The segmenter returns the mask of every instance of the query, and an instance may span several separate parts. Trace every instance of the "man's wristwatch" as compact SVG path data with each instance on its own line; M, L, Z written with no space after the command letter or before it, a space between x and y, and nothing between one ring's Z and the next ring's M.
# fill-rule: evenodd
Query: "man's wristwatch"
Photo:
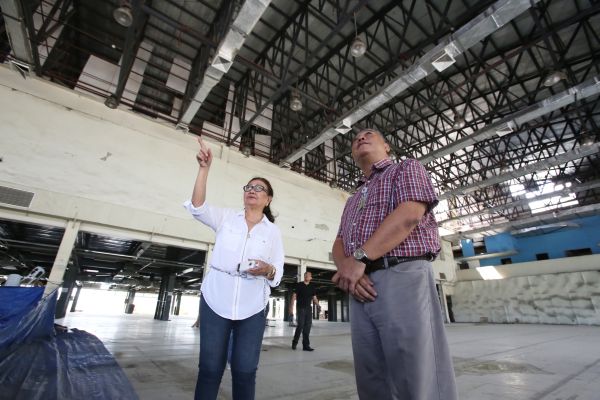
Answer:
M372 261L367 255L363 248L358 247L353 253L353 256L356 260L364 263L367 264Z

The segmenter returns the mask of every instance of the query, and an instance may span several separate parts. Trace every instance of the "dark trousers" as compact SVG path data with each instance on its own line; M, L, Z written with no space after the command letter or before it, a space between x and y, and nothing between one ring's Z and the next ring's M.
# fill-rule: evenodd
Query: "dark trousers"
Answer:
M255 396L255 380L265 325L265 315L264 310L244 320L231 320L220 317L210 308L202 297L201 301L200 344L200 357L198 377L194 399L202 400L212 400L216 399L227 359L228 348L231 344L232 398L236 400L253 400Z
M310 343L309 336L312 324L312 306L297 308L296 312L297 314L297 325L294 336L293 343L298 343L300 335L301 333L303 337L302 343L304 347L309 347Z

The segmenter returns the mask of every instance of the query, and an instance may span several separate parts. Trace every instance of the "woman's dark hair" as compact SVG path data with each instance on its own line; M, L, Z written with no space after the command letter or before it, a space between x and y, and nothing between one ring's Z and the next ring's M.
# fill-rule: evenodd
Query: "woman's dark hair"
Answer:
M259 180L263 182L266 186L267 188L267 192L268 196L273 197L274 193L272 187L270 183L266 178L260 177L253 177L248 183L254 180ZM270 208L270 204L263 209L263 211L269 221L273 223L275 220L275 218Z

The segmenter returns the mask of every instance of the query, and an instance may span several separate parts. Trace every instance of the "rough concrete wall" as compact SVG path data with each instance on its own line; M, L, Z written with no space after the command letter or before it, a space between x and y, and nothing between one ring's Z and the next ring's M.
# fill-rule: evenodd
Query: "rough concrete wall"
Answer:
M176 131L173 127L120 108L112 111L96 99L57 86L35 77L24 79L0 64L0 155L3 159L0 168L0 185L35 193L31 205L25 210L0 204L0 215L4 210L65 219L76 219L84 223L119 228L128 236L129 232L148 232L165 237L211 243L215 240L213 232L196 221L183 209L182 204L190 196L197 171L195 156L198 146L195 136ZM212 149L214 158L208 183L207 201L220 206L243 208L243 186L252 176L264 176L272 182L275 193L272 209L278 214L277 223L283 234L286 254L290 262L297 262L289 257L310 260L311 266L322 265L332 268L329 253L337 231L347 194L326 184L253 157L245 157L238 151L207 139L206 144ZM10 218L20 220L18 214Z
M586 325L600 325L600 271L584 271L577 272L517 277L496 280L462 281L457 283L452 298L454 315L456 322L479 322L486 318L489 322L500 323L532 323Z

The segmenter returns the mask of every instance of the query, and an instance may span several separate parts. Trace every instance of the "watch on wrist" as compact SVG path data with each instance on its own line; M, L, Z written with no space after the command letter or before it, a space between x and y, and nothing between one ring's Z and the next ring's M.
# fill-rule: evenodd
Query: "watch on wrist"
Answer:
M364 250L365 249L363 249L359 247L353 253L353 257L358 261L362 262L366 264L370 262L371 261Z

